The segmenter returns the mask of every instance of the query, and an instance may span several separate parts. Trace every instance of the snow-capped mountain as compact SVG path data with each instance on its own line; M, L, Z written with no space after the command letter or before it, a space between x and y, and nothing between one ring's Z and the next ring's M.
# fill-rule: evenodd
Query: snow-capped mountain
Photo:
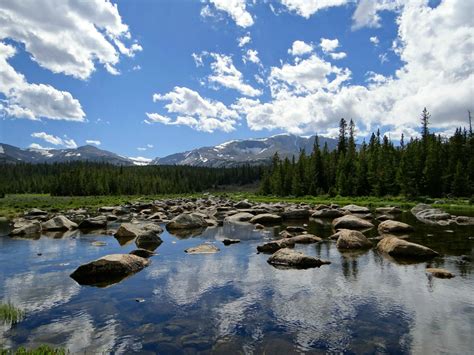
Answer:
M254 139L236 140L227 142L216 146L200 148L186 152L173 154L162 158L157 158L151 162L151 164L160 165L184 165L213 167L232 166L249 163L254 165L268 162L277 151L281 158L297 156L302 148L308 153L312 152L315 136L305 137L287 134L281 134L270 137ZM334 139L320 137L319 141L321 148L327 143L329 150L334 150L338 142Z
M120 156L114 153L100 149L90 145L83 146L72 149L37 149L31 148L23 149L3 143L0 146L0 163L4 162L9 163L18 163L22 162L29 163L57 163L73 161L81 161L104 162L116 165L137 165L137 162L129 158Z

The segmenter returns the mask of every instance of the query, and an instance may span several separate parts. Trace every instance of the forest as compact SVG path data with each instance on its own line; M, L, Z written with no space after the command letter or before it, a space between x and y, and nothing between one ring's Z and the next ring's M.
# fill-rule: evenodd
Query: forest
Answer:
M263 167L244 165L240 167L216 169L212 168L181 166L117 166L109 164L85 162L70 162L72 163L48 164L8 164L0 165L0 195L8 193L48 193L55 196L87 196L110 195L146 195L192 193L216 188L220 186L237 185L243 185L256 182L262 177Z
M355 141L355 124L351 119L349 123L344 119L340 120L337 150L329 151L327 146L320 148L317 137L311 154L301 151L298 157L291 159L282 159L275 153L270 169L265 172L261 182L260 191L263 195L296 196L330 194L330 196L395 196L402 195L408 197L426 196L437 197L468 197L474 195L474 140L470 112L469 116L469 128L457 128L453 136L446 138L430 132L429 127L430 114L425 107L421 116L421 138L412 138L406 143L403 134L399 145L395 146L385 134L382 138L380 131L372 134L368 143L364 142L358 146Z

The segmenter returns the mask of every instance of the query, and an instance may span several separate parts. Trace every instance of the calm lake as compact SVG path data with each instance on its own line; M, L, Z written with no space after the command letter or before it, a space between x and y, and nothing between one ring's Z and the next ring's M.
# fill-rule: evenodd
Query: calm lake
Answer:
M32 347L44 343L67 348L71 352L159 353L166 354L220 353L275 354L335 352L356 353L434 353L467 354L474 349L474 286L473 263L463 256L473 257L474 232L472 227L447 226L429 226L417 223L411 214L404 213L400 219L415 226L416 230L408 240L428 246L444 255L429 262L401 264L371 249L363 253L340 253L329 239L319 244L296 245L296 250L331 261L330 265L304 270L278 269L267 263L269 255L256 253L256 246L275 235L282 227L268 228L264 231L254 231L252 225L232 224L207 229L202 235L185 238L171 235L165 231L161 236L163 241L149 267L117 284L102 288L78 285L69 275L80 265L107 254L128 252L136 248L133 241L122 247L113 236L75 232L43 235L38 239L11 238L5 235L0 237L0 300L9 301L26 311L26 318L15 326L0 325L0 348L15 348L21 345ZM205 242L215 243L220 249L219 253L206 255L188 255L183 250ZM327 239L333 232L330 222L309 220L309 232ZM447 269L457 275L452 279L438 279L427 276L424 270L428 265ZM241 243L225 247L221 241L225 238L239 238ZM375 229L366 233L369 238L377 235ZM106 242L105 246L93 246L94 241Z

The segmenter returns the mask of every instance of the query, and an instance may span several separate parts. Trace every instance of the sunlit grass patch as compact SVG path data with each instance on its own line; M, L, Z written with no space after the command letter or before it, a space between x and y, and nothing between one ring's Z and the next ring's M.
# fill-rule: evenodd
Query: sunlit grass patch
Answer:
M1 303L0 306L0 321L3 321L4 323L11 324L15 324L19 322L23 319L25 314L24 311L14 306L13 304L9 303Z

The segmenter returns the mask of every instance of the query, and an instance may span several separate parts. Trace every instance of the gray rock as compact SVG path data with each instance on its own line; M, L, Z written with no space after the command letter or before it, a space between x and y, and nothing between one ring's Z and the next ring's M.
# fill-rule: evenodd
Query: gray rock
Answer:
M391 220L388 220L381 222L378 227L378 232L381 234L402 234L411 232L415 229L413 227L405 223L397 221Z
M14 236L23 235L30 235L37 234L41 232L41 223L38 221L19 221L14 224L14 228L10 233L10 235Z
M322 238L316 236L312 234L302 234L289 238L289 239L296 244L308 244L317 243L322 241Z
M282 218L285 219L291 220L298 219L305 219L309 218L310 214L311 214L309 210L310 209L301 208L297 208L299 209L289 209L283 212L282 214Z
M36 216L41 217L39 216L44 216L48 215L48 212L35 208L34 208L30 210L24 215L29 216Z
M306 227L300 226L287 226L285 230L291 233L301 233L306 231L307 229Z
M189 254L209 254L216 253L220 251L220 249L214 245L205 243L197 246L186 249L185 252Z
M207 227L208 223L205 218L201 215L196 213L182 213L174 218L166 225L167 229L173 230L180 229L194 229Z
M138 248L140 249L136 249L130 252L129 254L138 256L144 258L149 258L155 255L156 254L152 251L145 249L144 249Z
M343 229L338 232L338 236L336 245L338 249L367 249L372 247L372 243L365 237L365 235L358 231L345 229Z
M61 230L65 231L66 230L70 230L75 229L79 226L77 224L69 220L69 219L62 215L58 215L47 221L43 223L42 224L42 230L48 231Z
M251 220L254 216L253 214L245 212L241 212L237 213L227 217L225 217L224 222L231 223L243 222L247 222Z
M385 214L394 215L402 213L402 211L400 208L396 207L378 207L380 208L376 208L376 212L380 214Z
M259 214L253 217L250 221L252 223L257 223L265 225L266 224L277 224L281 222L282 218L283 217L274 214L266 213L264 214Z
M353 215L345 215L334 220L332 223L335 229L369 229L375 226L372 223L368 221Z
M424 223L431 224L436 224L442 221L446 221L452 218L450 214L426 204L419 204L413 207L411 211L414 216L420 221Z
M344 211L336 209L324 208L326 209L321 209L314 212L311 216L311 217L316 218L325 218L330 219L337 218L341 217L345 215Z
M405 258L422 259L432 258L438 256L439 254L433 250L427 247L414 243L409 242L395 237L385 237L378 243L377 248L380 251L389 254L390 256L397 257Z
M79 229L84 230L89 230L105 228L107 227L107 218L104 216L96 216L98 217L87 218L80 222L78 226Z
M145 258L129 254L111 254L86 264L82 265L73 272L70 276L80 284L89 285L105 285L117 282L127 276L137 272L149 265L150 261Z
M284 248L277 251L268 259L268 263L277 266L289 267L300 268L307 268L318 267L325 264L330 264L330 262L313 257L305 255L303 253L292 250L287 248Z
M278 250L284 248L293 248L295 244L295 241L290 238L285 238L283 239L275 240L267 242L262 245L257 246L257 250L258 252L269 253L273 253Z
M370 212L369 208L352 204L342 207L341 209L347 211L351 213L358 214L363 214L370 213Z
M247 209L252 207L252 205L248 200L244 200L239 202L234 205L234 208L241 209Z

